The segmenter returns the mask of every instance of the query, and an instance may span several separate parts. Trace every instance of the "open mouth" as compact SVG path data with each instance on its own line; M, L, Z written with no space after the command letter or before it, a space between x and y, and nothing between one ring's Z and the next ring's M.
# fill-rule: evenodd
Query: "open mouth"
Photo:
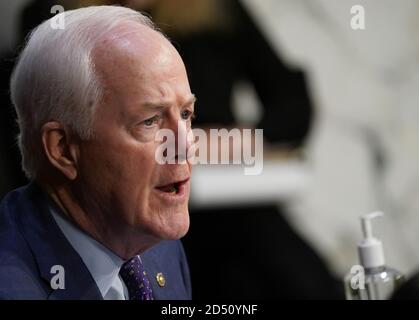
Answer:
M182 191L184 185L188 182L189 178L184 180L171 183L170 183L166 185L155 187L159 190L165 193L173 195L178 194Z

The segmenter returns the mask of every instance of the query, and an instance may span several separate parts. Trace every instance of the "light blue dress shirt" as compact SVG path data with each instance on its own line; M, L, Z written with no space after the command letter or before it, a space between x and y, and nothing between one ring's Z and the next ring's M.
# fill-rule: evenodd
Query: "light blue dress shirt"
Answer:
M72 246L80 256L82 260L90 272L102 295L105 300L127 300L129 296L128 291L123 281L120 277L119 272L124 260L119 257L61 215L56 209L50 206L50 210L54 219L65 236Z

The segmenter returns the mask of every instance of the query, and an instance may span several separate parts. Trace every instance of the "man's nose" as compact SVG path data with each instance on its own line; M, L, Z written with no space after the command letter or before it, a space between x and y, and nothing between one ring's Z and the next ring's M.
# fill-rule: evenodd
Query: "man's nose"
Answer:
M176 158L176 163L184 163L187 159L188 151L192 144L193 137L191 128L188 122L183 120L177 120L171 129L174 133L175 137L175 143L174 147L175 147L174 153Z

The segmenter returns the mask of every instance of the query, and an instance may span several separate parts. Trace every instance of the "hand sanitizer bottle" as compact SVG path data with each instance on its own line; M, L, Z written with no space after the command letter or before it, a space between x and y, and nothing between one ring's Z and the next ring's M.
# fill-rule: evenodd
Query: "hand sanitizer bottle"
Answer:
M389 299L394 292L404 281L404 277L400 272L385 265L382 241L372 236L371 220L377 217L383 216L383 212L372 212L361 217L361 222L364 239L359 242L358 247L358 252L361 265L353 266L351 270L345 277L345 294L347 300L382 300Z

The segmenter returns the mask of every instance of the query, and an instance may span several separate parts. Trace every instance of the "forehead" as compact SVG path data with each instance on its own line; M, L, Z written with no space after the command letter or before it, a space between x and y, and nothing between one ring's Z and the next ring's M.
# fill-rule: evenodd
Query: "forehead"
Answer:
M110 33L104 35L98 39L95 46L92 51L92 58L97 71L105 73L110 68L117 66L118 68L125 67L139 71L149 66L153 66L164 63L175 62L178 54L169 41L162 35L156 31L146 26L131 22L127 22L118 26Z
M177 51L166 38L151 28L133 23L127 23L120 26L111 33L99 39L97 45L92 52L92 57L94 64L95 71L98 75L102 83L108 91L114 91L122 92L126 95L137 94L142 91L147 91L149 93L154 90L157 93L163 90L166 92L172 90L179 91L189 91L189 86L184 65Z

